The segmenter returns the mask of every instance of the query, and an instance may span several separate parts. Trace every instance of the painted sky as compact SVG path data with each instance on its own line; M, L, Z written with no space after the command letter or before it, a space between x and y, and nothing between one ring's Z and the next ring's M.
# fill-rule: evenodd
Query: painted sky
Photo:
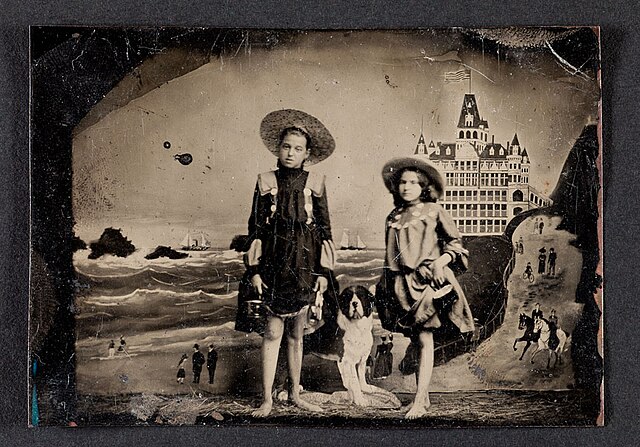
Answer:
M334 240L347 228L359 233L370 246L383 246L383 221L393 205L379 175L383 164L392 157L413 154L423 121L426 141L454 142L463 95L468 92L468 82L444 84L444 73L462 68L458 62L430 62L422 57L456 51L463 62L484 74L473 73L472 85L482 117L487 120L496 141L505 144L516 133L532 159L531 185L548 194L553 190L565 158L588 119L597 117L598 90L596 81L568 75L548 49L510 51L506 61L468 46L457 32L312 32L270 49L257 45L245 45L235 54L219 58L132 101L76 135L73 148L75 232L86 241L97 239L105 226L119 227L137 246L178 245L187 229L207 231L216 246L227 246L233 235L245 232L257 173L274 168L276 160L263 145L258 132L261 120L268 112L283 108L301 109L319 118L332 133L337 143L333 157L308 169L326 174ZM186 167L174 160L174 154L191 153L195 161ZM163 146L165 140L172 144L169 150Z

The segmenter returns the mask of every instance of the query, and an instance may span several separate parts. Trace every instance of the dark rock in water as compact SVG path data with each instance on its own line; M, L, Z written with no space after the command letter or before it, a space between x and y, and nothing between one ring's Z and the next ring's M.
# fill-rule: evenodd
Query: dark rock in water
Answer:
M122 235L121 229L116 229L109 227L104 230L99 240L90 244L91 252L88 257L90 259L96 259L105 254L110 254L121 257L126 257L135 251L135 246L127 238Z
M186 253L176 251L167 246L157 246L153 252L145 256L145 259L157 259L161 257L166 257L170 259L180 259L187 258L189 255Z
M238 252L244 252L248 251L251 242L248 235L235 235L230 245L230 249L234 250Z
M87 248L87 244L81 239L77 236L74 235L71 241L71 248L73 252L80 250L88 249Z

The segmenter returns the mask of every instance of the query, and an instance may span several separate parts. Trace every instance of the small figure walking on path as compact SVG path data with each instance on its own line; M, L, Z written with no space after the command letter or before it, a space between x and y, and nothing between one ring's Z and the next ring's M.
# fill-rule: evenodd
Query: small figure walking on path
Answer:
M202 366L203 366L205 362L205 358L203 354L199 350L199 344L194 344L193 348L192 363L193 379L193 383L197 384L200 380L200 375L202 370Z
M538 269L538 273L540 274L544 274L546 270L546 264L547 258L546 251L545 247L542 247L539 251L538 262L539 260Z
M184 380L186 375L185 366L188 359L188 354L184 353L181 358L178 365L177 378L177 382L180 384L184 384Z
M542 219L539 224L539 234L542 235L544 226L544 222Z
M115 356L115 343L113 339L111 339L109 344L108 347L108 357L111 358Z
M517 250L519 254L523 254L524 252L524 248L523 239L521 235L520 237L517 244Z
M215 369L216 370L218 355L217 351L215 349L213 344L210 344L209 347L207 357L207 366L209 377L209 384L214 384Z
M557 254L554 249L555 248L550 248L550 251L548 257L548 274L555 277L555 270L556 266Z

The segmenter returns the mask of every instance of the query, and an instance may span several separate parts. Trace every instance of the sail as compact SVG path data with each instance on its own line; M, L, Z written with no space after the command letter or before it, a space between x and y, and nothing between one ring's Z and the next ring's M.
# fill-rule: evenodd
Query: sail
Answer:
M203 247L210 247L210 241L207 240L203 232L201 235L201 240L200 245Z
M358 234L357 239L356 248L359 249L365 249L366 247L366 245L362 240Z
M349 237L346 231L344 231L340 242L341 248L348 248L349 246Z
M186 235L184 238L181 243L181 245L185 247L189 247L191 244L190 235L188 231Z

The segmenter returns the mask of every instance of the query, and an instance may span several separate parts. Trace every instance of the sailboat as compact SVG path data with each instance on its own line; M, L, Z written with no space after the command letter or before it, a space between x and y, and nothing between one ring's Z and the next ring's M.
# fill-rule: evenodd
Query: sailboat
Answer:
M200 232L192 233L187 231L187 233L181 242L182 250L191 251L203 251L207 250L211 247L211 243L206 237L204 233Z
M356 243L352 244L350 239L348 230L344 230L342 236L340 243L340 250L362 250L366 249L366 245L361 238L359 234L356 237Z

